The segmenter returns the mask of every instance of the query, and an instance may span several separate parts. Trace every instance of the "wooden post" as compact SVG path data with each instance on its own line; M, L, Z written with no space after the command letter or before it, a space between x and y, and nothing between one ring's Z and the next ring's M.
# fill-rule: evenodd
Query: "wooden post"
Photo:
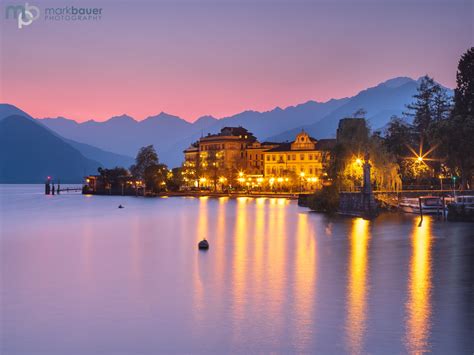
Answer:
M419 226L421 226L422 222L423 222L423 218L422 203L421 197L419 197L419 201L420 217L421 217Z
M445 197L443 194L442 198L443 214L443 220L446 220L446 208Z

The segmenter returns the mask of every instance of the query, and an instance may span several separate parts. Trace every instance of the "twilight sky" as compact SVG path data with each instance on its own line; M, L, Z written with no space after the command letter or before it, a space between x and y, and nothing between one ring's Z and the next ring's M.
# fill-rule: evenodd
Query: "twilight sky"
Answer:
M457 62L461 54L474 43L473 20L473 0L350 0L302 1L294 0L200 1L196 0L150 1L27 1L41 9L41 17L28 26L18 29L14 19L5 20L5 7L13 2L1 0L0 27L0 101L14 104L36 117L51 117L62 116L81 121L91 119L102 120L125 113L139 119L164 111L192 121L202 115L227 116L249 109L261 111L301 103L311 99L321 101L353 95L359 91L395 76L418 77L427 73L446 86L454 87ZM68 6L102 8L103 18L97 21L46 21L44 8Z

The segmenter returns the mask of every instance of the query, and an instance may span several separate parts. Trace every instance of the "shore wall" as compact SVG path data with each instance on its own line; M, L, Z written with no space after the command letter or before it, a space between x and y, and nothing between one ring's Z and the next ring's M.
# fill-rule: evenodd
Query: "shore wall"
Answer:
M464 205L461 205L452 204L448 205L448 210L447 219L448 221L461 222L474 222L474 209L472 208L468 208Z
M378 213L378 208L373 194L367 194L359 192L341 192L339 198L340 198L339 205L339 213L348 215L352 215L364 217L369 218L375 217Z

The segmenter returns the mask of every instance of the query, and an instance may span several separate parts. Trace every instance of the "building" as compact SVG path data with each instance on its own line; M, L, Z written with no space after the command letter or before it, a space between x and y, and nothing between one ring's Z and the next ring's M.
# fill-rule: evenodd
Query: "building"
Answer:
M330 151L335 146L336 140L332 139L325 139L317 140L311 137L304 131L298 134L293 143L258 142L254 135L243 127L225 127L217 134L210 134L201 138L184 151L185 159L183 166L183 174L186 185L197 187L219 187L241 185L262 188L266 185L273 188L275 181L281 183L279 188L283 188L283 182L288 186L299 185L305 182L319 182L323 176L327 175L325 170L330 157Z
M329 162L330 154L331 149L335 146L336 140L332 139L325 139L317 140L311 137L303 130L296 137L295 141L291 143L283 143L275 147L264 152L265 172L265 177L298 176L315 179L320 179L325 173L326 166Z
M201 138L184 151L185 157L185 161L183 165L183 174L188 186L196 186L205 187L216 186L217 182L221 184L225 181L233 180L237 173L246 169L246 149L256 141L255 136L245 128L241 127L223 127L219 133L215 134L209 134Z
M265 168L264 164L265 162L264 157L264 153L270 149L277 147L281 144L280 143L268 142L259 142L257 141L247 147L245 155L246 162L246 166L245 170L247 174L252 175L259 175L264 176L265 172Z

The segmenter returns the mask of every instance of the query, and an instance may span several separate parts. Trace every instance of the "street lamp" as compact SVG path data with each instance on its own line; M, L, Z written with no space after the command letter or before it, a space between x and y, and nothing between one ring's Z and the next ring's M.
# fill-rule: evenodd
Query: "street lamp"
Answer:
M304 191L303 190L303 186L305 174L304 171L301 171L300 174L300 192Z

